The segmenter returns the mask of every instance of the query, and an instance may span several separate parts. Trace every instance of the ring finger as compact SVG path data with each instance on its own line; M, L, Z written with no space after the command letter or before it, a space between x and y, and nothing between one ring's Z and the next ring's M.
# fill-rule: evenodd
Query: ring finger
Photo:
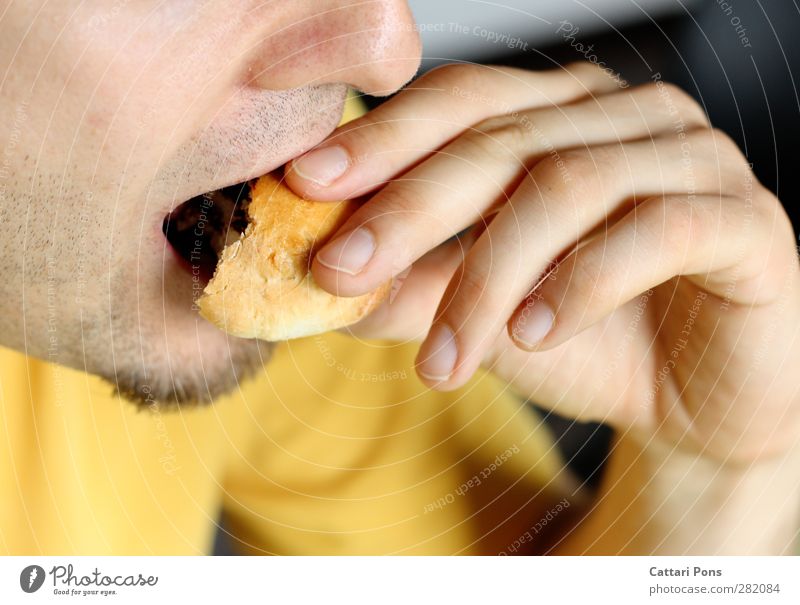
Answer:
M594 148L564 156L564 169L551 160L542 161L469 251L462 266L449 285L436 314L436 320L418 354L418 372L430 384L449 389L462 385L479 366L488 348L522 301L545 273L550 264L566 255L583 237L612 220L638 200L671 194L680 195L690 190L710 194L737 196L740 179L731 177L748 169L746 161L738 156L720 161L722 144L710 131L698 131L682 141L674 137ZM684 151L686 143L694 151L689 162L685 161Z

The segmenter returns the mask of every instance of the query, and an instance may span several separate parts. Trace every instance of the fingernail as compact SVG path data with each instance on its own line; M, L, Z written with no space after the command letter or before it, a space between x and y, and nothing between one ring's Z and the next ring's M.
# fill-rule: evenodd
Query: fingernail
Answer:
M551 331L554 321L554 314L548 305L541 300L537 300L530 306L524 307L514 324L512 332L513 338L525 347L532 348L536 346Z
M376 246L374 237L369 230L362 228L357 229L338 237L332 242L323 247L316 257L319 262L326 267L352 275L358 274L366 265L374 254Z
M343 147L336 145L313 150L292 161L292 169L303 178L321 186L328 186L343 175L350 166L349 155Z
M436 324L432 328L419 354L418 373L431 381L442 382L448 380L454 369L458 354L453 331L445 324Z

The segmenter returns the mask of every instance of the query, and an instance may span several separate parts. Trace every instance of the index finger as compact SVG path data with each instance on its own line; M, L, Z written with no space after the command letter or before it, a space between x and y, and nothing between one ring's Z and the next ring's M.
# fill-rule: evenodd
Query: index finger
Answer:
M406 171L471 126L487 118L543 106L568 103L592 95L603 94L620 88L620 81L605 70L589 63L574 63L558 69L537 72L515 68L466 64L447 65L433 70L414 82L396 96L368 114L339 128L318 146L287 165L286 182L297 193L304 197L323 201L346 199L365 194Z

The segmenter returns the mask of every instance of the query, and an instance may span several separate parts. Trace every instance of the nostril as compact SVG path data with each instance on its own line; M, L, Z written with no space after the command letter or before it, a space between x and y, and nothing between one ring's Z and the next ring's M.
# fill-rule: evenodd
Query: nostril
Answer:
M421 45L419 35L409 8L402 0L374 0L344 5L334 5L324 11L314 7L315 15L307 14L313 9L303 9L299 3L292 18L279 32L274 32L255 44L253 54L247 68L246 81L248 86L270 90L282 90L322 84L345 83L369 95L382 96L393 93L413 78L419 68L421 57Z

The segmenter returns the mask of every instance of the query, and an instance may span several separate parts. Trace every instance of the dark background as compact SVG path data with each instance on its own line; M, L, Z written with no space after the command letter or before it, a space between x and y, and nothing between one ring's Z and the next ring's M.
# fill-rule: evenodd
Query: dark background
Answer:
M678 84L692 94L705 108L713 123L735 138L753 164L758 178L778 195L791 215L796 229L800 223L797 203L800 186L795 169L798 155L797 140L800 135L800 8L795 0L754 0L731 2L753 48L744 48L730 19L713 0L709 0L702 9L693 11L690 16L649 23L579 40L586 45L594 44L594 54L633 84L647 82L653 72L660 72L665 80ZM545 69L581 58L571 46L562 45L504 57L498 63L538 69Z

